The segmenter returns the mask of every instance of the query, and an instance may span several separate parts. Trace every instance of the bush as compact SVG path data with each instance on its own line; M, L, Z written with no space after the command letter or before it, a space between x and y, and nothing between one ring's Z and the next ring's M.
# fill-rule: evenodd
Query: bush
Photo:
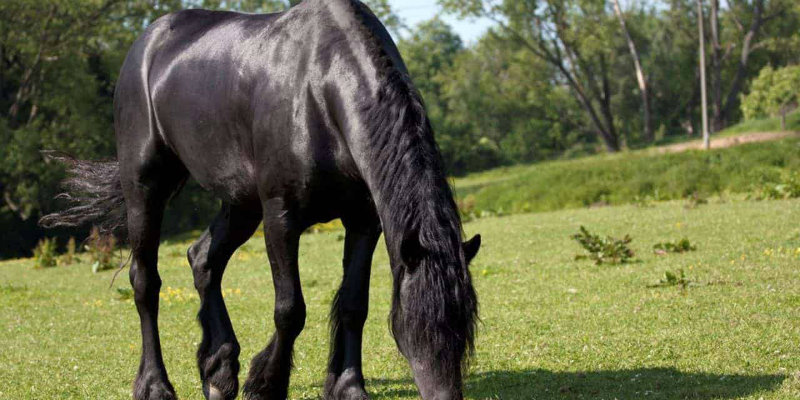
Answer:
M580 226L580 232L571 236L575 240L590 254L586 255L580 255L576 256L576 260L585 259L591 259L598 265L605 263L616 264L625 263L631 261L635 254L628 246L633 239L627 234L621 239L617 239L609 236L602 238L598 235L592 235L584 226Z
M777 116L796 105L800 91L800 64L777 69L767 66L761 70L758 77L752 81L750 93L742 98L741 108L745 118L750 119Z
M800 198L800 174L796 173L791 174L786 174L777 182L770 182L762 183L760 188L756 189L755 199L758 200L773 199L771 200L779 199Z
M56 242L54 238L43 238L38 243L34 251L34 264L35 268L44 268L53 267L57 266Z

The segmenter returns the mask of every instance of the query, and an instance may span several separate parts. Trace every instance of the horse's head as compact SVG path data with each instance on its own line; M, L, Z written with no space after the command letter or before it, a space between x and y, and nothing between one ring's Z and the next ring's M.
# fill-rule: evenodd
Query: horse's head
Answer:
M424 400L462 400L462 367L472 349L477 317L477 299L472 284L468 266L480 248L481 239L479 234L463 244L453 253L457 256L448 258L418 250L412 254L407 248L404 252L403 264L395 274L395 301L392 313L393 331L400 349L408 359L414 375L414 379Z

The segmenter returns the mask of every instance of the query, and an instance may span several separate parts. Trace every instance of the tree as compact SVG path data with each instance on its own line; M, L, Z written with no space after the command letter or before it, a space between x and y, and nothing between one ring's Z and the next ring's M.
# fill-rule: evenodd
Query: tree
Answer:
M771 35L766 26L782 18L787 18L797 3L792 0L727 0L728 10L724 14L720 8L719 0L711 0L710 28L712 47L711 60L713 128L716 132L727 126L736 113L740 94L744 88L746 79L757 71L752 65L753 52L768 47L772 38L786 36L785 34ZM733 65L730 73L725 72L727 62ZM724 23L720 24L721 19Z
M629 31L618 0L613 0L615 14L617 15L624 35L626 39L631 56L633 60L637 81L642 99L643 109L644 139L648 141L653 141L653 135L651 122L650 99L648 91L648 85L646 76L641 65L641 61L638 51Z
M300 0L194 0L184 0L184 8L200 8L211 9L232 10L251 13L267 13L281 11L298 4L302 1ZM363 0L391 32L398 33L404 26L402 20L392 9L388 0Z
M499 164L537 161L554 157L581 143L591 142L594 137L593 132L587 132L580 107L570 94L570 89L565 85L553 85L558 79L558 71L517 43L488 35L477 44L459 54L451 69L442 73L443 95L447 105L446 126L448 130L445 138L437 135L445 154L461 172L485 169Z
M573 94L588 115L598 135L604 142L608 150L614 152L620 150L621 145L612 110L612 88L610 67L616 54L610 43L614 43L609 17L605 7L605 0L504 0L499 3L480 0L438 0L446 10L456 12L463 16L473 16L489 18L499 26L500 33L489 31L500 37L517 42L537 57L545 61L559 71L561 80L571 88Z
M443 97L443 86L446 81L443 73L452 67L457 56L464 50L461 38L453 31L451 27L439 18L435 17L417 25L409 37L399 41L398 47L405 61L408 70L417 88L423 96L429 116L436 132L441 132L445 130L445 117L447 113L447 106Z

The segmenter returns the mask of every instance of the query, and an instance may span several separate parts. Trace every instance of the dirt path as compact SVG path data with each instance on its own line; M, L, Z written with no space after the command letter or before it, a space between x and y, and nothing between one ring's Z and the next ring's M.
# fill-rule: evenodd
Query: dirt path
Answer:
M712 149L732 147L742 144L757 142L772 141L790 137L800 137L800 131L779 131L775 132L766 132L748 133L735 136L730 136L715 138L712 137L710 145ZM698 150L703 148L703 143L701 139L694 141L659 147L656 149L658 153L673 153L682 152L690 150Z

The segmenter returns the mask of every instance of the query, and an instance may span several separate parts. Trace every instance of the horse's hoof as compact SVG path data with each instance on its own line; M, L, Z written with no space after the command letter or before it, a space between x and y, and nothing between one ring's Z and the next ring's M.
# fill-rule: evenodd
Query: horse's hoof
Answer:
M134 385L134 393L133 398L136 400L176 400L176 396L174 390L169 382L159 380L151 375L150 377L138 379Z
M360 372L352 369L349 369L340 375L329 374L325 384L324 395L325 400L369 400L370 398L363 386L363 379Z
M344 400L370 400L369 396L363 388L359 387L349 387L343 391L343 392L339 397L339 399Z
M209 386L208 393L208 400L225 400L225 398L223 394L220 390L213 386Z

